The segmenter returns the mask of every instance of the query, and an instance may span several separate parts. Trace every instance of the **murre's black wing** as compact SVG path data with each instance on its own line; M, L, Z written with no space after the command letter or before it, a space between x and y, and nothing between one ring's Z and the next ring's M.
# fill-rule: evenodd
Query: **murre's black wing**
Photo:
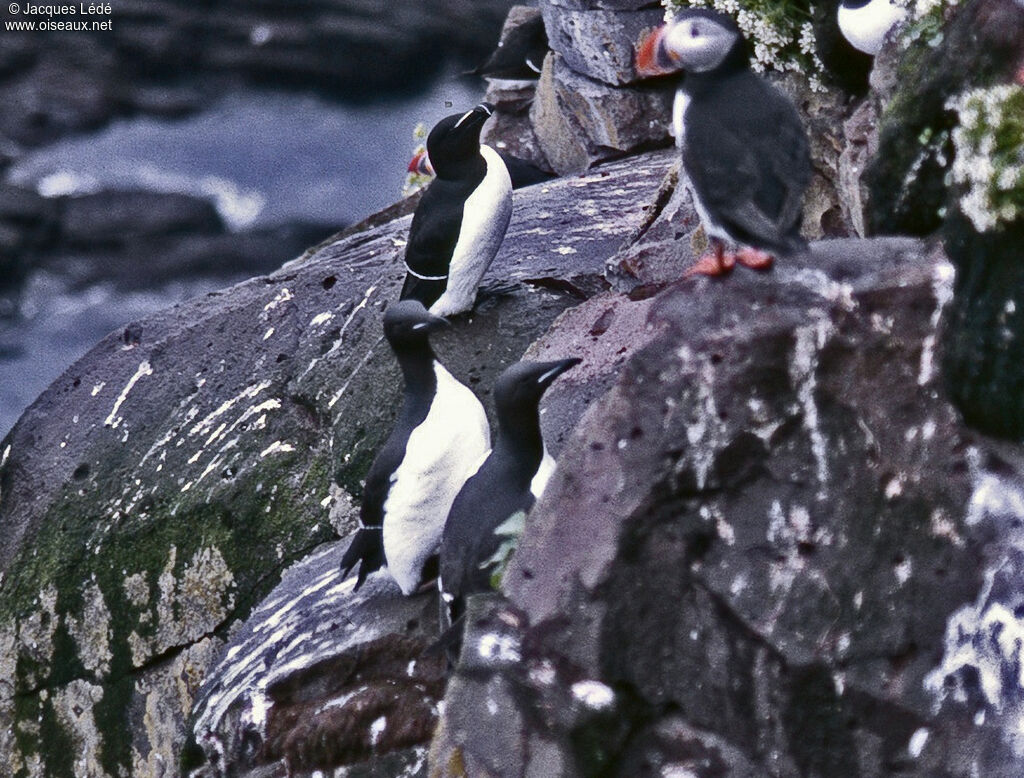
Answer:
M804 194L811 175L809 146L805 130L794 107L786 97L752 73L744 73L694 101L686 112L686 145L683 152L684 166L699 197L712 218L739 241L751 246L781 252L795 251L806 245L799 235Z
M437 178L428 185L415 211L410 228L405 255L405 263L408 271L400 299L417 299L428 308L442 295L446 287L449 265L460 233L465 201L472 192L473 184Z
M398 467L404 455L408 434L397 434L394 430L375 458L367 475L360 512L360 527L356 532L340 563L342 575L346 577L356 565L360 564L355 591L360 588L369 574L383 567L386 563L383 545L383 533L384 506L391 484L391 475Z
M518 511L529 511L534 501L527 483L522 491L510 490L507 486L512 479L491 456L485 461L477 473L466 482L454 501L445 525L440 552L440 572L439 577L443 606L447 606L450 623L457 621L463 615L465 598L473 594L490 590L493 570L485 563L497 552L502 540L495 532L498 527Z

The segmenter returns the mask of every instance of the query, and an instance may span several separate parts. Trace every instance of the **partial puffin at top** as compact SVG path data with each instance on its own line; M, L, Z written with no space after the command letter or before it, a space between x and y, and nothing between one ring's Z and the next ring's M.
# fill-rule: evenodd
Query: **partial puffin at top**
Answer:
M880 50L887 34L894 26L906 17L907 9L889 0L842 0L837 13L839 29L850 44L860 51L872 56L876 55Z

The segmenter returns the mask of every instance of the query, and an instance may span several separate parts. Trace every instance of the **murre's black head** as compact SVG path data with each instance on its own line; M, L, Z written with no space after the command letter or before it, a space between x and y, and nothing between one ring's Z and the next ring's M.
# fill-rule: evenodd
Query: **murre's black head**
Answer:
M448 324L447 320L429 313L420 301L409 299L390 304L383 318L384 334L392 348L396 350L419 346L429 346L429 335Z
M459 178L463 176L475 166L484 164L479 150L480 142L480 133L483 125L493 112L493 106L487 103L482 103L467 112L448 116L437 123L428 136L426 145L431 165L439 178Z
M558 376L581 362L579 357L547 362L535 362L521 361L507 368L499 377L494 388L495 403L500 426L513 425L530 418L535 419L539 402L543 394Z
M679 12L669 21L645 39L637 55L637 67L640 74L655 75L680 70L690 73L704 73L744 68L749 65L749 46L735 21L728 15L704 8L689 8Z

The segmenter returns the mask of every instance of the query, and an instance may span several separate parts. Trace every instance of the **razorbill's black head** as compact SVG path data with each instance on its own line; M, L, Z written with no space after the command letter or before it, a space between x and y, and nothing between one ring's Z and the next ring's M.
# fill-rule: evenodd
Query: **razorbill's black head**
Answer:
M637 57L637 71L650 76L679 70L685 73L678 86L673 111L673 125L687 187L714 250L688 272L718 275L731 269L735 261L759 269L770 267L774 254L789 254L807 247L800 235L803 195L811 175L809 144L797 111L790 101L749 69L749 46L734 21L726 15L706 9L686 9L643 41ZM726 245L740 250L726 254Z
M495 384L494 395L498 426L497 438L493 449L478 471L466 483L455 499L445 525L441 548L439 587L448 609L446 615L453 620L461 616L464 597L489 588L491 571L487 563L500 546L501 540L494 532L497 528L516 513L528 511L542 492L554 468L554 461L545 449L539 423L539 402L545 391L558 376L580 362L577 358L548 362L520 362L506 369Z
M837 13L839 29L850 44L860 51L873 56L879 52L890 29L905 18L907 12L906 8L888 0L842 0Z
M550 180L557 176L553 173L544 169L524 159L499 150L498 154L508 170L513 190ZM430 161L429 154L424 150L413 156L406 171L419 175L434 176L435 173Z
M424 564L435 554L450 507L459 490L488 452L490 434L484 409L470 389L460 383L437 361L429 340L430 334L446 324L445 320L429 313L417 300L394 303L384 315L384 333L401 367L404 382L403 401L394 428L374 459L367 476L360 513L361 525L340 564L344 575L361 562L356 588L362 584L367 575L385 564L405 595L413 593L422 582Z
M480 128L494 110L491 105L484 103L468 111L443 118L431 131L427 140L427 153L436 177L426 188L414 214L405 255L407 273L400 299L418 299L435 314L445 316L461 313L472 307L479 283L501 245L512 211L511 180L506 166L495 151L479 144Z
M480 154L480 134L483 126L493 113L493 106L487 103L482 103L461 114L453 114L442 119L431 130L427 138L426 146L436 175L442 178L455 179L462 178L475 172L482 173L485 164Z

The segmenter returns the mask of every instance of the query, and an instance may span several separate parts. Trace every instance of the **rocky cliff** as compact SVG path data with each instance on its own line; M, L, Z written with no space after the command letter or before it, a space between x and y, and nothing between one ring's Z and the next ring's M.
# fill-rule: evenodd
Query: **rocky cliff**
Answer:
M408 217L383 218L330 240L280 270L114 332L43 394L0 446L0 680L0 761L16 776L634 776L1018 776L1021 770L1024 449L968 427L940 374L958 272L939 246L906 238L825 240L768 273L678 280L702 243L695 214L669 152L647 152L517 192L512 225L475 308L436 343L442 360L485 399L499 370L524 354L538 359L577 355L585 360L546 396L543 427L560 465L533 512L500 592L472 600L464 651L454 673L427 650L436 636L434 596L400 597L382 573L355 595L335 566L353 525L363 475L396 410L397 370L380 336L380 313L397 294ZM573 3L543 4L553 45L532 106L578 77L608 90L646 90L615 71L615 37L604 61L593 62L573 31L651 11L636 3ZM824 213L854 214L860 189L837 182L872 146L870 136L848 142L834 113L811 125L836 167L816 161L838 195L809 210L808 233L821 234ZM585 165L624 153L567 124ZM584 116L605 100L567 86ZM549 130L537 122L525 148Z

